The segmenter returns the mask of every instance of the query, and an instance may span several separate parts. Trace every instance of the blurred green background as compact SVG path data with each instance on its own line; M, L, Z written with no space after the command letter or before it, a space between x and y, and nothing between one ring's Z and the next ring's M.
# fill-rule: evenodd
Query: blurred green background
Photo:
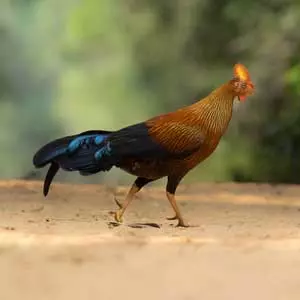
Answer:
M300 1L276 0L214 0L118 0L1 0L0 7L0 138L1 164L0 177L6 178L42 179L46 170L33 170L32 155L42 144L60 136L92 129L116 129L161 113L176 109L206 95L215 88L232 77L232 65L239 61L248 67L256 87L256 94L244 103L236 103L234 114L229 130L214 155L187 176L185 182L206 181L241 181L300 182ZM115 170L107 174L101 174L85 178L73 173L61 172L57 180L88 182L110 182L122 184L133 180L130 176Z

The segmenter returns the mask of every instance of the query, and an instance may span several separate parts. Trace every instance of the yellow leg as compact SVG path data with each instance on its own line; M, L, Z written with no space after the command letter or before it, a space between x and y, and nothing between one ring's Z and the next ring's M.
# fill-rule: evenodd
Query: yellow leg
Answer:
M125 211L134 198L135 194L141 189L135 185L137 184L134 183L131 188L127 195L123 204L121 204L116 198L115 200L119 208L117 211L113 212L113 215L116 222L121 223L122 223L122 218Z
M177 226L180 227L188 227L188 226L184 221L181 214L176 202L174 194L167 192L167 197L172 207L175 212L175 217L169 218L167 219L172 220L178 219L178 223Z
M132 201L136 193L144 186L150 182L154 180L141 177L138 177L135 181L127 195L123 204L121 204L116 198L115 201L119 208L117 211L112 213L114 216L115 220L119 223L123 222L122 221L122 217L125 211L129 205Z

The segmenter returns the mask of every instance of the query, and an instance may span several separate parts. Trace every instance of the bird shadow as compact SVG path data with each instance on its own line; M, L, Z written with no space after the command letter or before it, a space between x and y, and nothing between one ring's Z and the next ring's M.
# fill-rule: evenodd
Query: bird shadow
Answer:
M162 227L159 224L150 222L140 223L134 223L124 224L116 222L111 221L107 223L109 228L113 228L121 226L128 226L126 227L141 229L149 227L156 228L160 229Z
M157 224L158 223L147 222L143 223L145 222L130 223L128 224L124 223L120 223L112 221L111 221L107 223L107 224L110 229L115 228L121 226L126 226L132 228L141 229L150 227L154 228L161 229L161 225ZM181 229L198 228L202 226L195 224L189 224L188 226L184 227L179 227L175 224L169 224L170 227Z

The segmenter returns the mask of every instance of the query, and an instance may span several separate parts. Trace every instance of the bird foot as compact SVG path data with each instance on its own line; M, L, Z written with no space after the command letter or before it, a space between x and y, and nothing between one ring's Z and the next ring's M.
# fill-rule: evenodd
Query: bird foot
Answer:
M123 214L123 206L115 196L114 198L115 202L119 208L118 210L114 211L110 211L109 214L113 216L116 222L120 224L121 223L123 222L122 216Z
M178 224L175 226L178 227L187 228L191 226L187 224L182 220L179 220Z
M114 218L116 222L122 223L123 221L122 216L123 214L121 209L119 210L117 210L114 214Z
M116 211L112 211L108 213L111 215L112 215L117 223L122 223L123 221L122 217L123 213L122 209L120 209Z
M170 220L178 220L178 224L174 227L182 227L186 228L191 226L189 225L187 225L181 218L176 215L173 217L168 217L165 219Z

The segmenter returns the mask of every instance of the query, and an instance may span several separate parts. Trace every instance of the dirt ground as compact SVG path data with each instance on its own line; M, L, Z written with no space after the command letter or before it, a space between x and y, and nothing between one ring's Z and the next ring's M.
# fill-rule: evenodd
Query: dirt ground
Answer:
M137 299L224 300L289 300L300 299L300 186L278 186L247 184L205 184L180 186L177 199L182 212L191 227L182 229L174 227L175 221L166 221L165 217L174 215L165 197L164 189L152 187L144 189L126 212L123 225L115 227L110 224L111 218L109 212L115 208L114 195L122 200L128 187L113 189L98 185L72 185L54 184L47 200L41 195L42 182L2 181L0 187L0 299L60 300L95 299L107 300L114 299L133 300ZM137 223L155 222L160 228L148 227L134 228L130 225Z

